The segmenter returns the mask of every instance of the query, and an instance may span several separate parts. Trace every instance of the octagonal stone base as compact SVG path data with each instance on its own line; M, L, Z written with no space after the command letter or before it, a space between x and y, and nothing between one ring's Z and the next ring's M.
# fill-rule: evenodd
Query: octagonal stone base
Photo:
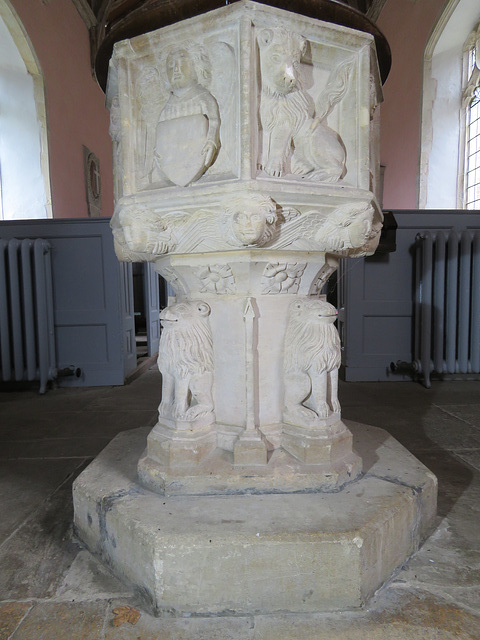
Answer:
M79 477L74 486L75 528L81 541L142 597L146 607L158 615L227 615L330 611L360 607L418 547L434 524L437 489L435 476L383 430L354 423L348 423L354 435L354 447L364 461L364 476L336 492L283 494L186 496L165 497L151 492L137 483L135 476L138 459L144 449L148 428L120 433Z

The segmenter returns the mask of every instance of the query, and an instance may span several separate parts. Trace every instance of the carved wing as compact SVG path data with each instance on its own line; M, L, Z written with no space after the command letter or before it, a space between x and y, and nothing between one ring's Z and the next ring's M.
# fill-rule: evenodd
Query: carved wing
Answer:
M142 177L148 176L153 168L156 128L160 113L168 98L168 93L165 84L165 80L156 65L144 65L136 73L134 83L136 88L138 121L137 126L137 142L139 171Z
M218 42L212 45L210 58L212 74L209 90L217 101L219 108L221 125L220 126L220 136L221 146L217 163L221 164L222 158L230 168L234 168L235 150L236 110L235 90L236 84L236 73L235 54L233 48L225 42Z
M318 250L318 244L314 239L316 233L326 219L326 214L319 211L312 210L304 213L284 223L281 228L279 238L270 246L275 249L286 248L305 250Z
M206 210L200 210L190 215L183 212L172 212L163 217L165 223L170 224L174 230L177 241L177 245L175 253L186 253L193 252L201 247L202 250L218 250L220 238L219 232L218 221L213 211Z
M354 59L347 59L331 72L329 79L325 88L317 100L316 109L316 119L321 121L327 118L336 104L342 100L346 93L349 86L350 76L354 66Z

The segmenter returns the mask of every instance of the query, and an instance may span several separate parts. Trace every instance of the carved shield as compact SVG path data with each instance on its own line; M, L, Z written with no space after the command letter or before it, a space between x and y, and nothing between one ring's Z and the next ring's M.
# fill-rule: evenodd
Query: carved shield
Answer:
M202 113L158 122L156 134L156 151L159 167L169 180L179 186L185 186L198 179L206 169L204 162L204 155L202 151L207 140L208 126L208 119Z

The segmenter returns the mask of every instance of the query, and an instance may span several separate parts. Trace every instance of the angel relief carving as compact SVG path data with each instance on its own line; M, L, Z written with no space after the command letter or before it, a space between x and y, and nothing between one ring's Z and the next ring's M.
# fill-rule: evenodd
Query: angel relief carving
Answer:
M208 76L208 58L201 48L192 45L171 50L166 59L166 71L171 92L166 105L161 112L156 131L155 162L159 170L164 173L171 182L180 186L185 186L198 179L210 166L214 161L220 145L219 135L220 117L217 101L209 91L199 82L200 78Z
M301 59L307 48L308 42L301 36L281 28L261 29L257 36L260 52L261 84L260 117L263 133L261 167L269 176L278 177L290 173L320 182L336 182L346 174L346 150L340 135L327 126L327 118L333 108L346 94L353 61L346 61L333 71L325 88L315 105L312 98L305 89L300 67Z
M231 172L236 152L235 54L233 48L225 42L199 43L187 40L169 48L154 59L150 57L141 60L133 79L136 93L138 121L136 134L137 180L141 189L171 185L186 186L199 179L214 164L218 171Z
M278 235L279 223L276 204L270 197L257 193L250 194L231 199L225 206L223 220L222 218L223 235L228 243L236 247L263 246L269 243Z

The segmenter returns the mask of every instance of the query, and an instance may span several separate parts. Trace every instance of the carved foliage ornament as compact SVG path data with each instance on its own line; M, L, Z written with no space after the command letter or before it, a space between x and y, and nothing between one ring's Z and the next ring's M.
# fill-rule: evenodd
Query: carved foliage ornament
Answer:
M297 293L300 285L301 277L306 267L306 264L292 263L269 263L265 268L261 282L263 294L288 293Z
M201 284L200 292L204 292L222 294L230 294L235 293L235 280L231 268L228 264L224 265L217 264L198 268L195 273L200 280Z

